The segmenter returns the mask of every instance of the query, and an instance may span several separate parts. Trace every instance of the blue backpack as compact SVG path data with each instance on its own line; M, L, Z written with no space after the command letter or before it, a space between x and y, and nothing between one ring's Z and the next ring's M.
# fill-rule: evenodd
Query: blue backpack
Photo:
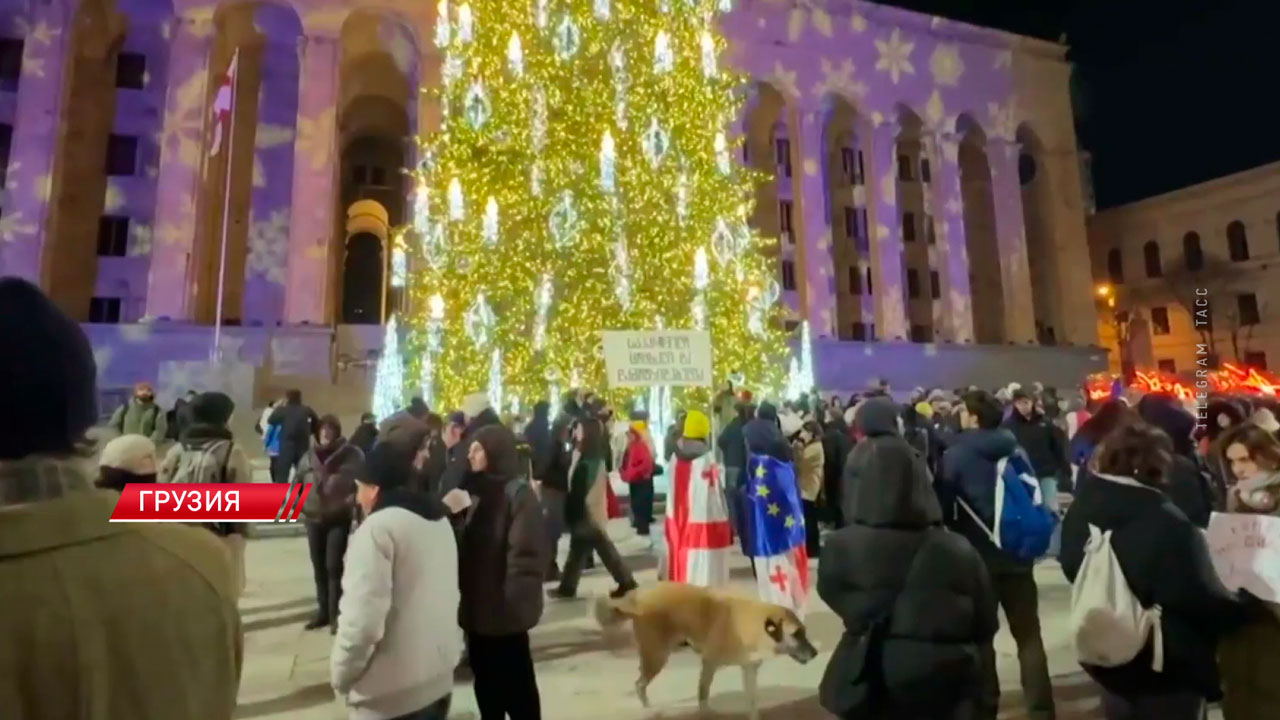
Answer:
M1019 561L1031 562L1041 557L1047 552L1055 529L1059 521L1057 516L1045 506L1040 491L1039 482L1025 458L1017 453L997 461L994 501L995 514L993 528L989 528L963 500L957 500L959 504L1002 552Z

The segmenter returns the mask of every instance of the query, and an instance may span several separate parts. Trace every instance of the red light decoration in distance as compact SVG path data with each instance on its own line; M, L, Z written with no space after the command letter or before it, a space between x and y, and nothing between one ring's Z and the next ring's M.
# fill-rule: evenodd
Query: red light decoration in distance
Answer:
M1210 392L1260 395L1274 397L1280 394L1280 380L1274 375L1256 368L1244 368L1228 363L1223 363L1220 369L1209 372L1207 377ZM1181 400L1196 399L1198 390L1193 382L1184 382L1174 375L1153 371L1136 371L1134 380L1128 387L1140 393L1167 393ZM1085 388L1090 400L1104 400L1110 397L1115 376L1096 374L1086 379Z

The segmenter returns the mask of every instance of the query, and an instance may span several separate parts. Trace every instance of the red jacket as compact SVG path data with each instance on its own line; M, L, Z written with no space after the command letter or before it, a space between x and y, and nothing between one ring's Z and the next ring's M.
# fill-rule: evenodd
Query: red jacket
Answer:
M624 453L620 477L624 482L633 483L652 479L655 469L655 460L647 440L634 430L629 430L627 447Z

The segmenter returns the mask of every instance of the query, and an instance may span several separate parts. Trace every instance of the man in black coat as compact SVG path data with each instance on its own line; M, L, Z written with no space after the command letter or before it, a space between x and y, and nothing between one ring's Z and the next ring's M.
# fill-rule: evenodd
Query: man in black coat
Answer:
M281 483L288 482L289 474L309 450L313 439L318 442L319 419L313 409L303 403L301 390L291 389L286 392L285 404L275 409L268 419L268 425L277 424L281 426L279 460L272 466L278 476L272 478L273 482Z
M1060 483L1071 480L1071 470L1065 435L1036 406L1035 398L1025 390L1019 389L1012 393L1013 409L1004 425L1011 431L1029 460L1039 481L1045 507L1057 514L1060 509L1058 499ZM1055 532L1049 551L1050 556L1057 556L1060 543L1060 532Z

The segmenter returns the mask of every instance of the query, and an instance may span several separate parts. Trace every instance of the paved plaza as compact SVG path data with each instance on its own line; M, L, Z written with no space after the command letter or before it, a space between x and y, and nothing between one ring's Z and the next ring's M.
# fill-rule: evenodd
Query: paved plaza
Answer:
M303 632L302 625L314 612L313 585L305 539L299 536L255 539L248 546L248 585L242 604L246 637L246 656L237 718L261 720L342 720L345 716L328 685L329 634L324 631ZM649 690L654 709L646 714L632 693L638 660L630 644L607 641L590 617L590 599L606 593L611 582L602 568L586 574L580 590L584 600L548 602L540 625L532 633L545 719L552 720L597 720L605 710L612 720L637 720L655 717L677 720L696 719L697 658L691 651L678 652ZM767 659L760 675L761 698L767 720L816 720L830 718L817 704L816 687L842 627L837 618L814 594L805 614L811 636L823 654L804 667L784 657ZM1096 690L1075 663L1066 625L1070 589L1055 563L1046 563L1037 569L1044 637L1058 697L1059 720L1093 720L1101 717ZM1004 630L997 639L1004 698L1001 720L1022 719L1015 646ZM710 703L718 718L740 717L744 706L740 672L726 668L716 678ZM656 579L656 564L640 539L633 536L625 522L614 521L613 533L641 583ZM460 671L450 720L478 719L469 679ZM745 594L753 591L746 561L738 557L733 581Z

